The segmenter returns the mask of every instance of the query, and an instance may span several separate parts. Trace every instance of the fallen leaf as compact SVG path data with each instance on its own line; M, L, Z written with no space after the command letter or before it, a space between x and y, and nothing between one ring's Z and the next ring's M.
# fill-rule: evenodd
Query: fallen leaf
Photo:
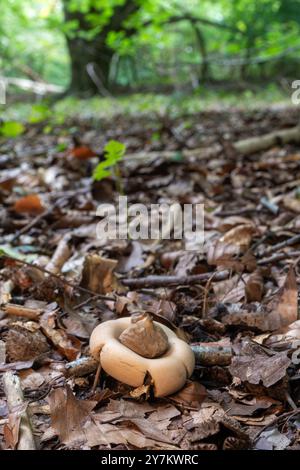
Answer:
M280 290L276 297L271 304L271 311L268 316L268 326L270 331L273 331L288 325L292 323L297 320L298 316L298 292L296 278L294 269L291 267L287 275L284 285Z
M40 197L36 194L32 194L23 197L17 200L14 205L13 210L18 213L24 213L35 214L37 215L42 213L45 209L41 201Z
M250 276L245 286L245 291L247 302L253 302L255 301L260 302L263 296L264 290L264 283L262 273L260 269L256 269Z
M240 249L244 250L248 248L252 240L253 235L256 231L255 227L251 224L246 224L244 225L239 225L231 229L227 232L220 238L220 242L227 244L237 245Z
M168 398L172 401L181 405L192 408L200 408L201 404L206 396L206 390L204 386L195 381L188 381L184 388L175 394L172 395Z
M110 259L101 257L95 254L91 255L87 255L84 264L82 276L81 286L87 288L93 292L101 294L105 294L112 291L116 286L116 279L114 275L114 270L117 264L117 261Z
M41 317L40 322L41 328L43 332L50 340L53 344L69 361L73 361L79 356L81 348L81 342L77 338L73 336L68 334L65 330L56 327L56 311L49 311L44 313Z
M237 377L243 382L248 382L251 384L258 384L262 383L265 387L269 387L283 378L286 374L286 369L290 366L291 361L288 357L286 352L271 353L271 351L269 356L261 346L248 339L242 341L241 349L238 356L233 356L229 370L233 377Z
M66 443L71 442L74 438L74 431L76 434L76 429L86 420L89 414L96 405L98 403L94 401L80 400L76 399L68 385L64 388L58 388L53 390L48 397L49 407L50 405L51 421L51 426L57 433L62 443Z

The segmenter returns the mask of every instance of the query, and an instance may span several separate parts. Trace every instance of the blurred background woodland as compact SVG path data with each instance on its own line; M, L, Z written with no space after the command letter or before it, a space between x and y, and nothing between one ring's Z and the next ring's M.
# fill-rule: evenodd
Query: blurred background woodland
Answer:
M135 93L146 107L165 96L181 99L185 97L198 97L199 104L211 97L215 102L233 95L249 101L263 93L262 99L276 101L291 96L291 82L299 77L300 23L300 0L202 0L61 0L0 0L2 17L0 28L0 76L7 78L8 92L7 97L8 103L18 101L32 101L32 93L36 101L48 94L60 98L71 94L81 98L123 96Z

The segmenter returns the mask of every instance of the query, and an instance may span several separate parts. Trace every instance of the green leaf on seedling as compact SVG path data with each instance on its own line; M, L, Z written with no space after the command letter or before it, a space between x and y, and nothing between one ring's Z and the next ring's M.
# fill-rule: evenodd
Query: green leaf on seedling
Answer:
M126 150L126 146L122 143L114 140L110 140L104 147L104 156L105 160L99 163L94 170L93 174L93 178L95 181L99 181L111 175L111 169L122 159L124 155Z
M65 142L61 142L63 143L59 143L56 147L56 151L58 152L62 152L64 151L68 148L68 144Z
M31 109L31 113L29 118L29 122L32 123L32 124L41 122L46 120L49 116L49 107L43 104L35 104L37 105L33 105Z
M18 137L20 135L25 131L25 127L21 123L13 121L6 121L8 122L4 122L0 128L0 132L2 136L10 138Z

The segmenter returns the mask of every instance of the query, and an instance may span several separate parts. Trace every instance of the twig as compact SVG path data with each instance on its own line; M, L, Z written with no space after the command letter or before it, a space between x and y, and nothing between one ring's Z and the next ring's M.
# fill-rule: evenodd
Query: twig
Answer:
M17 232L13 238L11 239L11 243L13 243L18 240L19 237L27 232L32 228L37 225L40 221L46 217L53 211L54 207L54 206L46 210L42 213L38 215L29 223Z
M209 273L181 276L169 275L171 276L166 275L162 276L154 275L142 278L126 279L122 279L121 281L124 285L129 287L138 289L148 287L164 287L182 285L188 285L199 284L203 282L208 282L212 275L211 271ZM226 279L230 276L230 271L221 271L216 273L213 279L215 281L221 281Z
M278 214L280 209L279 206L265 197L262 197L260 200L261 205L264 207L274 215L276 215Z
M42 309L32 308L25 307L17 304L8 303L2 307L2 311L3 310L5 314L10 315L18 316L26 318L30 320L37 320L43 311Z
M83 357L74 361L67 363L65 367L67 371L69 377L81 377L85 375L87 375L95 371L98 367L98 362L94 359L91 357Z
M20 380L17 375L10 371L3 374L3 382L5 394L6 395L9 412L13 414L19 408L24 405L24 400L23 393L21 387ZM26 409L20 413L21 418L20 422L19 433L19 437L17 445L17 450L36 450L36 445L29 416Z
M274 254L271 256L258 261L257 264L261 266L280 261L290 257L296 257L300 256L300 251L290 251L292 252L284 253L278 253Z
M6 254L1 254L0 257L2 257L13 261L29 267L33 269L36 269L43 273L55 278L59 280L66 285L72 288L76 289L94 296L104 300L116 301L115 297L98 294L86 288L77 285L72 283L73 282L68 281L60 275L50 272L44 268L40 267L42 266L34 265L21 259L17 259Z
M225 366L230 364L232 359L232 351L231 347L223 347L215 343L195 343L190 345L194 353L196 361L196 364L204 366L213 366L217 365L221 366Z
M263 252L260 256L265 256L280 250L284 248L295 244L300 243L300 234L298 234L282 242L276 244L270 247Z
M101 371L102 367L101 368L101 363L100 361L95 375L95 377L94 382L92 388L92 394L94 394L96 390L97 385L99 381Z

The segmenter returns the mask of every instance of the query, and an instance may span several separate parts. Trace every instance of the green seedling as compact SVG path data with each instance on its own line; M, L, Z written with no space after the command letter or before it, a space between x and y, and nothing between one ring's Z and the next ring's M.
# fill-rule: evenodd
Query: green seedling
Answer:
M93 174L93 178L95 181L99 181L112 175L116 178L117 186L118 191L122 194L124 193L122 183L122 179L119 168L118 164L122 159L124 155L126 150L126 146L122 143L114 140L110 140L104 147L104 160L98 164L94 170Z
M21 123L13 121L8 121L3 123L0 127L0 134L5 137L10 138L14 138L20 136L25 131L25 127Z

